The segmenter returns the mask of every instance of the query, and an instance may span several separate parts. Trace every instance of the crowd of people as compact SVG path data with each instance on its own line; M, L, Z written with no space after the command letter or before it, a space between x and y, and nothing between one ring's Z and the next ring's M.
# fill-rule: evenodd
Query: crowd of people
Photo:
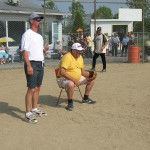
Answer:
M95 53L94 40L95 39L92 39L89 33L86 33L86 34L79 37L75 35L76 36L70 35L68 37L68 43L67 48L63 49L63 44L61 40L57 40L55 44L54 45L54 52L58 53L58 59L61 59L61 57L71 50L71 46L76 42L80 43L84 49L83 54L82 53L83 58L89 58L93 59L93 57L97 59ZM108 37L108 33L106 33L102 34L106 37L107 41L107 45L104 52L105 56L113 56L117 57L118 55L118 49L121 50L121 54L120 57L126 57L128 52L128 45L133 45L134 43L135 36L133 32L131 31L132 32L124 33L124 35L121 39L119 36L117 32L113 32L111 36L109 35ZM4 47L5 44L1 43L0 44L1 45L3 45L0 48L0 64L10 63L8 62L14 63L14 53L12 53L8 47ZM23 62L23 59L21 51L20 53L21 45L19 45L19 47L17 50L17 55L19 55L19 57L17 61L22 62ZM102 59L105 63L104 57L102 57ZM103 55L102 53L100 56ZM94 66L93 67L94 69Z

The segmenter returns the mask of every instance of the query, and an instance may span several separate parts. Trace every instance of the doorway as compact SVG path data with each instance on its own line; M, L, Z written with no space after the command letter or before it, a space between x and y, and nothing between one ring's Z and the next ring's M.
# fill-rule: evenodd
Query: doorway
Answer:
M128 32L128 25L113 25L112 28L113 32L116 32L119 36L121 42L124 36L124 34Z

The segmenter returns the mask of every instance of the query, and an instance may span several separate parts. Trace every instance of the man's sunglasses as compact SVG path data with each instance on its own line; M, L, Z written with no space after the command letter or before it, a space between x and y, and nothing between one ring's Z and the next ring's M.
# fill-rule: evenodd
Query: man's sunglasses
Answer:
M41 22L41 20L42 19L38 18L33 19L37 21L37 22Z

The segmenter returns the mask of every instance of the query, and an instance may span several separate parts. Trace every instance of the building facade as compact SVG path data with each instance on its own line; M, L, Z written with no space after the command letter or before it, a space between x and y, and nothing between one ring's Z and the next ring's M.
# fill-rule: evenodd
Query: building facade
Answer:
M6 45L8 47L18 46L21 42L21 38L23 33L29 28L29 23L27 20L28 16L33 12L38 14L41 15L45 16L45 19L42 24L38 32L42 35L45 40L45 43L51 44L56 42L57 39L62 40L62 20L63 16L69 15L65 13L62 13L50 10L51 9L45 9L45 14L43 8L39 5L35 4L32 0L19 0L19 1L18 5L9 4L11 3L7 0L1 0L0 3L0 37L11 37L16 41L14 42L7 42Z

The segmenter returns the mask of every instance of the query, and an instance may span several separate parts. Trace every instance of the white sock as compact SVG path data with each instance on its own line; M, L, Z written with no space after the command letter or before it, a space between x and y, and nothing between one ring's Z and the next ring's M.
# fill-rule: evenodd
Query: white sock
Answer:
M32 111L37 111L37 108L33 108Z
M32 113L33 112L26 112L26 117L29 117Z

